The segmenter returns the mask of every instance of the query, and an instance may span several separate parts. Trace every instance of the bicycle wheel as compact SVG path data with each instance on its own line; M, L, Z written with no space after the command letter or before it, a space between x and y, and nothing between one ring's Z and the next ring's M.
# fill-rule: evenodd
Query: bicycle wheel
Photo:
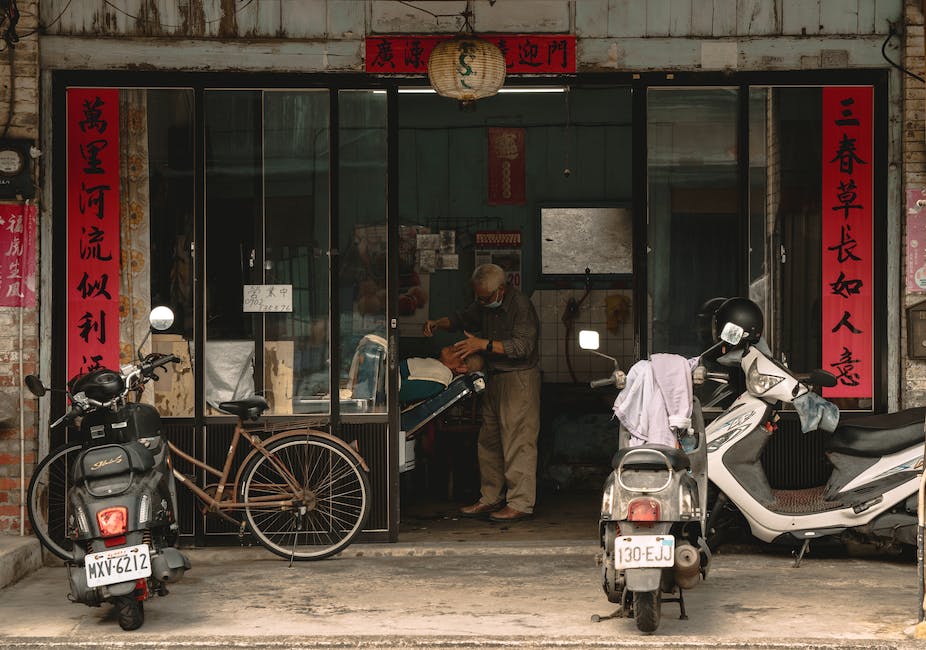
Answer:
M73 542L67 535L70 510L68 491L74 462L83 447L78 443L67 443L54 450L39 463L34 472L29 485L27 497L28 514L33 531L44 547L60 558L67 561L73 559Z
M283 466L307 492L307 502L304 506L285 509L277 507L246 506L244 510L247 522L259 541L270 551L282 557L300 560L318 560L334 555L351 543L360 532L370 510L370 490L368 478L364 469L347 449L346 444L310 435L297 434L277 440L268 450L271 456ZM257 454L244 471L241 486L241 501L249 502L266 497L291 498L291 491L279 468L263 454Z

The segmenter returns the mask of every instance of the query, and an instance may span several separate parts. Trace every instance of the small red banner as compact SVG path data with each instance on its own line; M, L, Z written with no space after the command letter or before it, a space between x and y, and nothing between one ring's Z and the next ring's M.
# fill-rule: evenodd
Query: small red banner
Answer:
M67 91L67 233L67 321L68 377L103 366L113 368L119 366L120 203L119 108L119 92L115 89L74 88Z
M525 130L520 128L489 127L488 132L488 205L522 205L526 204L525 157Z
M35 303L36 269L36 243L37 209L35 205L17 204L2 204L0 208L0 307L33 307Z
M485 35L479 34L479 38L495 44L505 56L508 74L574 74L576 70L576 37L568 34L501 34ZM367 37L366 44L365 71L370 73L385 74L426 74L428 61L432 50L441 41L451 39L453 35L392 35L377 37Z
M822 162L822 309L823 367L837 376L837 386L823 390L826 397L871 398L873 393L873 149L873 88L866 87L824 87L822 101L823 125Z

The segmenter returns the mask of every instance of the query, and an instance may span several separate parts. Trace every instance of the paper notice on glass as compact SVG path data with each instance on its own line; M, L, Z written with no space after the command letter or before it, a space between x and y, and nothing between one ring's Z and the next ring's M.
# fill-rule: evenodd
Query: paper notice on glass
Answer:
M439 249L441 254L451 254L455 253L455 230L441 230L439 234L440 240L440 247Z
M292 285L244 285L243 298L243 312L292 312Z
M423 234L419 233L417 236L417 245L418 251L426 251L424 250L437 251L440 247L440 234Z
M419 249L418 253L419 257L419 270L423 273L431 273L437 269L437 253L435 250Z

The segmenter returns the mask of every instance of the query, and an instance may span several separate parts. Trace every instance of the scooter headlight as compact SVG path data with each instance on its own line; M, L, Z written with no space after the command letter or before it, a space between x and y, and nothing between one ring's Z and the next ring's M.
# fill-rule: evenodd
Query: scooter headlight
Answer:
M760 395L766 392L782 381L783 377L772 375L763 374L758 370L756 361L754 361L750 367L746 375L746 384L749 391L754 394Z

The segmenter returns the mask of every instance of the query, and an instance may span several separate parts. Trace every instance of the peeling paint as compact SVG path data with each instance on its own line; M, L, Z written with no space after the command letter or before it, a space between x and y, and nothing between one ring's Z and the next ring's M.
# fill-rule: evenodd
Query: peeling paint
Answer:
M184 14L184 21L182 25L184 33L189 35L205 33L206 18L203 4L203 0L188 0L187 6L187 10Z
M218 36L221 38L233 38L238 36L238 30L237 15L236 0L221 0L221 6L222 16L219 22L218 29Z
M162 33L160 14L155 0L143 0L140 7L136 21L136 27L139 33L148 36L156 36Z

